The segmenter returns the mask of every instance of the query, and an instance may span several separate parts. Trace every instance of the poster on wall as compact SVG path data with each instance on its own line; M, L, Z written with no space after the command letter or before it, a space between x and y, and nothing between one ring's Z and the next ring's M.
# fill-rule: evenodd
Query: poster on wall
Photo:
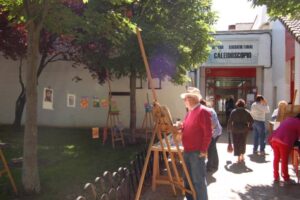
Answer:
M95 96L93 98L93 107L98 108L100 107L100 101L99 97Z
M75 108L76 102L76 96L73 94L67 94L67 107L71 107Z
M43 93L43 109L53 110L53 89L49 88L44 88Z
M81 108L86 109L88 108L89 100L88 102L88 97L86 96L82 96L80 102L80 106Z
M109 103L107 99L101 99L100 104L101 108L108 108L109 107Z

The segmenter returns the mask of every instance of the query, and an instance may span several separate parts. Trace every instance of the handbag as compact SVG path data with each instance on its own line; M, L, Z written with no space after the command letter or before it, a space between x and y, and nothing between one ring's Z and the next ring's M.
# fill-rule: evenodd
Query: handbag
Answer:
M231 134L229 130L228 132L228 142L227 151L228 153L232 153L233 151L233 146L231 140Z

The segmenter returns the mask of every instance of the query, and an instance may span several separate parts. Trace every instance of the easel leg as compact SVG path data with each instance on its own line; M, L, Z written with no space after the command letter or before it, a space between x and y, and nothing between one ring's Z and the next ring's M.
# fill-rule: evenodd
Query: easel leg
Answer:
M109 116L110 122L110 127L111 133L112 145L114 149L115 147L115 126L114 128L115 122L114 124L115 120L113 116L114 115L111 115Z
M159 151L154 151L153 160L153 167L152 182L152 191L155 191L156 189L156 180L159 173Z
M135 199L135 200L139 200L140 198L142 187L144 182L145 176L147 169L151 153L151 149L154 142L156 130L154 131L153 131L152 135L148 149L145 161L142 172L140 180L136 194Z
M13 190L15 193L15 194L19 193L17 192L17 188L11 173L6 161L6 160L1 149L0 150L0 155L4 168L5 171L3 172L6 172L8 175L10 181L13 188Z

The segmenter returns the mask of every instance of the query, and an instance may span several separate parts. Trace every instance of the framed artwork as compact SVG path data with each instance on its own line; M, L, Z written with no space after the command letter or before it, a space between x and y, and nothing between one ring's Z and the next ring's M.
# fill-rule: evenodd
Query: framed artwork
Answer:
M98 108L96 107L100 107L100 101L99 97L95 96L93 98L93 107Z
M53 110L53 89L49 88L44 88L43 93L43 109Z
M76 96L73 94L67 94L67 107L75 107L76 103Z

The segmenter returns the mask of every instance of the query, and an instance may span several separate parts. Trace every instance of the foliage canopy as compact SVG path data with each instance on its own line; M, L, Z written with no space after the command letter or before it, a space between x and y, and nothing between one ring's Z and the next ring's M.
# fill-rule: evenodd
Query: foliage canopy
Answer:
M248 0L252 2L254 6L259 6L266 5L268 10L268 14L273 18L286 17L288 17L292 19L300 19L300 1L298 0Z

